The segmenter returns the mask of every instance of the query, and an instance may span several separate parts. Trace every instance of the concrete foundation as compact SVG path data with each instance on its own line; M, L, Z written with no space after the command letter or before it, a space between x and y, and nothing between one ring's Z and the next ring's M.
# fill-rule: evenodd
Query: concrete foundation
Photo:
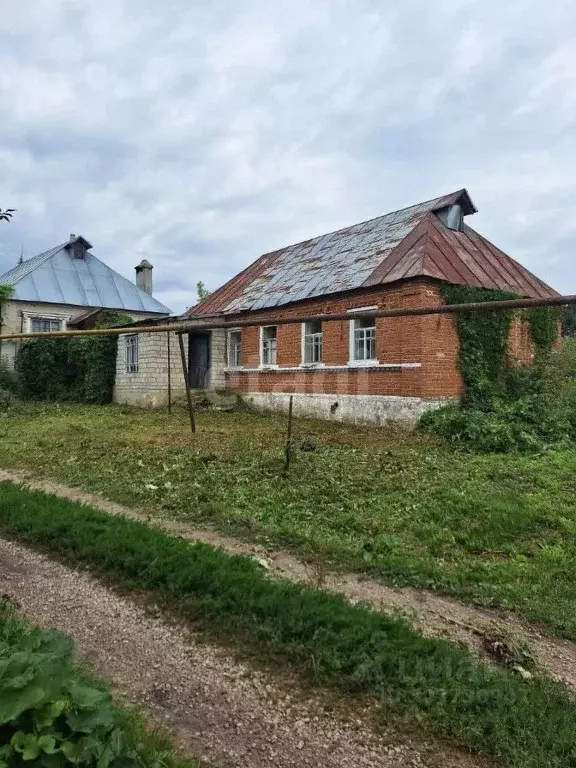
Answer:
M352 423L378 426L397 425L412 427L416 425L420 417L425 411L445 405L451 399L437 399L431 400L415 397L364 395L306 394L294 394L293 412L295 416L306 417ZM263 392L238 393L243 401L251 406L267 410L287 412L290 397L289 393Z

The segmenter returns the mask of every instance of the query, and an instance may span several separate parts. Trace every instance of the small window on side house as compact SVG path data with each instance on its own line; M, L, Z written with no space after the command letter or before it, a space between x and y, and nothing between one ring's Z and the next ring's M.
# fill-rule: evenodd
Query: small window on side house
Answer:
M320 364L322 361L322 346L323 342L322 335L322 325L321 321L312 321L303 323L303 364Z
M126 371L128 373L138 373L139 369L139 340L137 334L125 335L125 349Z
M63 330L62 325L62 320L57 318L42 317L38 316L30 318L30 332L34 333L55 332Z
M375 317L367 317L351 320L351 327L352 338L351 343L351 361L376 361L376 321Z
M228 367L233 368L241 367L241 331L230 331L228 335Z
M261 335L261 364L264 366L275 366L277 357L276 353L277 349L277 326L266 326L262 328Z

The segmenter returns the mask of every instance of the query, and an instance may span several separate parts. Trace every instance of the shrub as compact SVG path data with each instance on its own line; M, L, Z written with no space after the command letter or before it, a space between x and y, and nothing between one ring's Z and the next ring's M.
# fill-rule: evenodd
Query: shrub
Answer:
M553 405L546 407L547 399L541 395L529 395L516 400L507 400L503 398L493 400L489 410L468 409L457 404L451 404L437 410L429 411L423 415L420 422L422 427L435 433L449 442L485 453L492 452L531 451L538 450L567 441L572 437L573 430L567 410Z
M18 388L18 383L16 373L10 369L4 361L0 360L0 392L15 394Z
M89 336L62 338L37 338L26 341L19 350L16 361L17 375L20 394L26 399L94 403L102 404L111 402L115 377L118 336ZM115 311L102 314L98 327L103 328L120 326L132 322L130 318Z

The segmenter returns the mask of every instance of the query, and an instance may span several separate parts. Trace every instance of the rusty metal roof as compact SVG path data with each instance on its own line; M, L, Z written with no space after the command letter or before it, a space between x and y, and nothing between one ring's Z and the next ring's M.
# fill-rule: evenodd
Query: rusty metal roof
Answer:
M459 231L450 230L435 213L456 204L461 205L464 216L477 211L465 189L459 191L264 255L242 272L189 311L187 315L226 314L267 309L316 297L421 276L427 276L450 282L489 288L513 289L522 296L537 298L557 295L555 291L466 225Z

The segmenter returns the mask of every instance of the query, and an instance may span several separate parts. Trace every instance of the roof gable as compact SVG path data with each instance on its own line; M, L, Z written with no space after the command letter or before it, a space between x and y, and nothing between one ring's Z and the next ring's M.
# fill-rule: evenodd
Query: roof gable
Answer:
M15 289L11 299L24 301L62 304L163 314L170 314L170 310L147 293L143 291L86 250L83 258L74 258L69 240L16 266L0 277L0 284L12 285ZM78 235L73 242L81 242L90 247L88 241Z
M457 284L461 284L490 289L512 290L522 297L537 298L546 298L559 295L553 289L466 224L460 232L449 229L434 214L428 214L364 283L364 287L389 283L418 276L426 276Z

